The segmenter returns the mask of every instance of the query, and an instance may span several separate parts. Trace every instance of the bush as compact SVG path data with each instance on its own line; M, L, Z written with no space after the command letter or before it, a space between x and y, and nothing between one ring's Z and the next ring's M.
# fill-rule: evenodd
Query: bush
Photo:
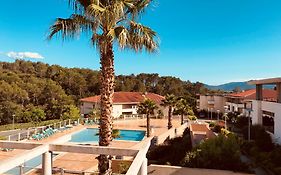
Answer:
M215 125L215 123L214 122L210 122L209 125L209 127L214 127Z
M200 168L219 169L239 171L247 171L248 173L248 167L240 161L240 147L237 138L231 135L227 137L223 136L224 135L219 135L218 137L211 139L209 139L203 142L193 149L193 151L189 153L187 153L183 161L182 162L182 166L189 167Z
M80 111L76 106L72 105L64 105L63 107L63 111L64 111L61 118L63 120L69 119L73 119L75 120L80 118Z
M271 137L266 131L264 127L260 125L254 125L249 129L251 130L250 133L251 139L255 142L256 146L260 149L258 150L268 152L274 149L274 144ZM248 139L248 127L245 127L243 130L243 134L245 139Z
M192 147L191 141L189 128L186 128L184 132L182 137L179 137L172 139L167 140L164 144L158 145L148 151L147 157L151 162L151 160L156 161L157 164L162 164L179 166L181 161L187 153L189 151L193 148Z
M221 125L216 124L213 129L213 132L220 133L222 128L224 127L219 126Z
M235 126L240 129L244 129L243 128L248 126L249 122L249 117L242 116L238 116L237 119Z
M0 136L0 140L7 140L7 137L3 136Z
M192 121L197 120L197 117L195 116L188 116L188 119Z

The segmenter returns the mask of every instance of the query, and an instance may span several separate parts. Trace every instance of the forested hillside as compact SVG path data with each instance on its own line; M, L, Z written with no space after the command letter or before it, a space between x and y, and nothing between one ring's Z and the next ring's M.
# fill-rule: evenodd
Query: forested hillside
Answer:
M99 87L100 85L98 76L100 72L88 69L66 68L56 65L50 65L39 62L33 62L20 60L16 60L14 63L0 62L0 123L2 124L11 123L12 115L15 115L16 122L25 122L64 118L77 117L79 113L77 106L80 98L99 94ZM195 105L195 95L198 93L206 93L207 90L202 83L194 83L183 81L174 77L161 77L157 74L140 74L126 76L120 75L116 77L116 84L115 91L131 91L152 92L163 95L170 94L174 94L178 96L183 96L187 97L192 105Z

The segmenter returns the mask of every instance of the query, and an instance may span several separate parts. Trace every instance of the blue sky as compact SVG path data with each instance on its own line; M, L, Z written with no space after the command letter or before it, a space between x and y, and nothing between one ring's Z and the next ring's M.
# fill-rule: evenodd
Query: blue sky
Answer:
M178 77L184 80L199 81L210 84L217 84L235 81L281 76L281 0L183 0L174 5L173 1L163 0L157 0L141 18L141 22L157 31L161 41L159 53L150 55L145 53L137 54L128 51L122 52L116 48L115 62L116 74L158 73L162 75L169 75ZM37 61L69 67L77 67L99 69L99 57L95 48L91 47L87 36L82 36L72 41L62 42L59 38L48 42L46 38L49 26L56 17L68 17L72 11L67 5L67 0L27 0L5 1L1 3L0 18L0 61L14 61L6 55L11 52L18 56L18 52L33 52L42 55L43 59L30 59ZM24 55L29 53L20 53Z

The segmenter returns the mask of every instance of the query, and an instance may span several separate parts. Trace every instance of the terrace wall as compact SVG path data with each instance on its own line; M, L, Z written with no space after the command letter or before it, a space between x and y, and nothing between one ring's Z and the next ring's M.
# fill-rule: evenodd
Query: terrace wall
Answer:
M155 137L156 141L155 144L160 144L164 143L165 140L174 138L182 135L187 126L188 126L187 123L184 123L184 124L176 128L174 128L174 127L170 129L166 132L160 135Z
M151 175L184 175L182 174L191 175L250 175L246 173L241 173L223 170L205 169L194 168L190 168L174 166L158 165L154 165L152 164L148 166L148 171L150 174Z

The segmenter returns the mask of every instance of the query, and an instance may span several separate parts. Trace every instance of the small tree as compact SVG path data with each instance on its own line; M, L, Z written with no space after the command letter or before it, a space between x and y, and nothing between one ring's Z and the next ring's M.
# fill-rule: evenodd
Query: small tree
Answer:
M62 108L64 108L64 111L62 115L61 119L76 119L80 118L80 110L76 107L73 105L66 105Z
M250 136L251 138L259 149L261 151L267 152L272 151L273 147L274 149L274 144L271 137L266 131L264 127L260 125L252 125L251 128ZM245 127L243 130L243 132L244 138L248 139L248 127Z
M168 94L166 95L164 100L162 100L162 104L161 105L165 107L166 107L170 108L168 110L168 129L172 128L172 111L175 106L177 102L177 98L172 94Z
M153 115L155 110L159 108L158 107L153 101L149 99L145 99L142 103L139 104L138 109L138 113L141 114L146 114L147 120L147 137L150 137L150 115Z
M185 123L184 122L184 115L187 115L189 111L190 110L191 110L187 102L188 101L182 98L181 99L177 101L176 105L175 112L181 115L181 124Z
M188 153L183 161L183 166L199 168L220 169L240 171L247 171L248 169L246 165L242 163L240 157L241 155L240 150L240 146L237 138L233 135L229 135L226 137L222 135L218 135L220 136L210 139L209 139L199 144L198 146L193 149L193 151Z
M162 110L160 109L158 110L157 111L157 117L162 118L163 118L164 115Z

